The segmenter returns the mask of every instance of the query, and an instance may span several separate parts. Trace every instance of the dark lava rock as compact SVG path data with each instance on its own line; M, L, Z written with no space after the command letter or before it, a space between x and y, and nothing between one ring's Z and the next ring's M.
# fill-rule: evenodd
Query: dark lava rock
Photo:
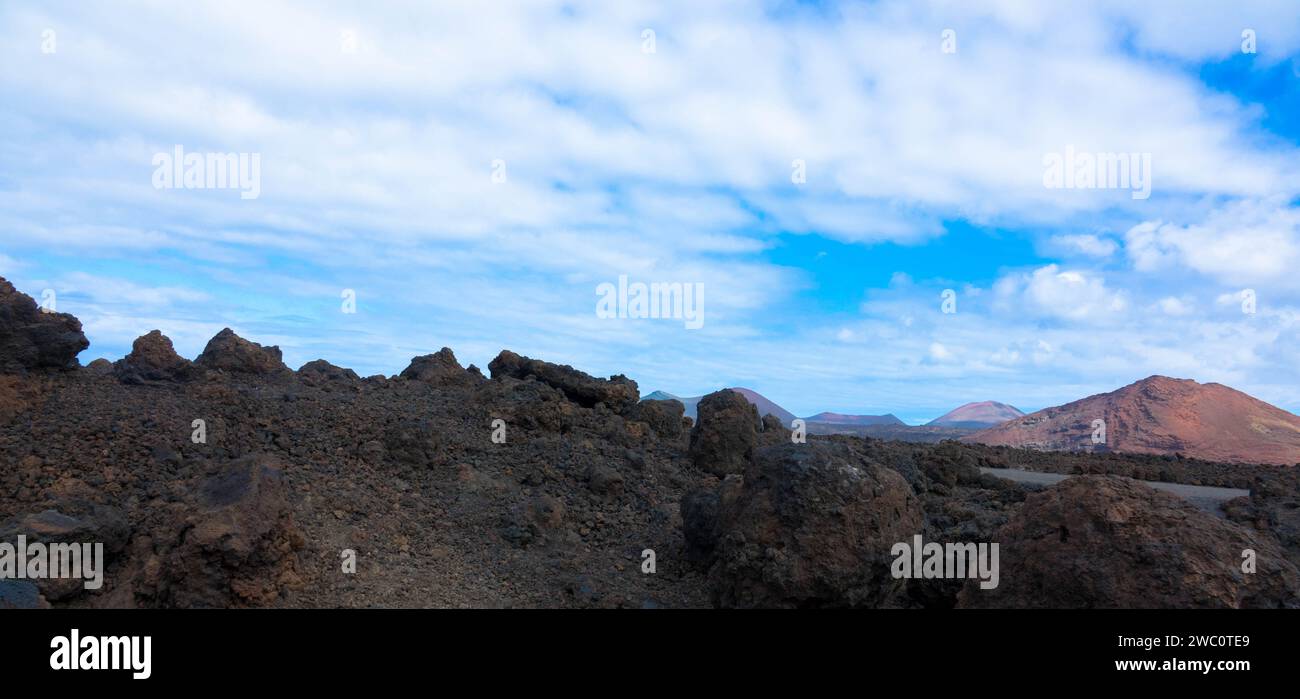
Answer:
M969 582L958 600L961 607L1078 608L1191 608L1300 607L1300 573L1284 556L1278 546L1249 530L1206 513L1182 499L1125 477L1088 475L1071 478L1026 498L1025 503L998 533L1000 548L1000 584L990 591ZM1244 550L1256 551L1257 573L1242 572Z
M268 604L298 582L296 551L304 545L303 535L293 521L286 499L281 470L270 457L247 457L226 463L198 485L197 504L172 527L178 536L160 558L166 565L145 565L144 589L154 588L156 600L164 606L200 607L257 606Z
M214 370L237 374L263 375L289 374L290 370L283 362L281 350L276 346L266 347L239 337L229 328L225 328L210 340L202 353L195 361L195 365L206 370Z
M842 445L812 442L760 448L754 463L730 490L724 487L719 495L715 560L709 574L715 604L724 607L873 607L890 605L906 582L891 577L891 547L922 531L923 519L920 503L904 479L893 470L868 461Z
M152 331L134 340L132 352L114 365L114 374L125 383L140 383L148 381L174 381L189 378L193 371L191 362L181 357L175 352L172 341L158 330Z
M48 509L35 513L15 516L0 526L0 541L15 544L19 535L24 536L29 547L32 543L52 544L103 544L104 561L99 561L100 567L109 558L119 553L126 547L131 531L121 510L114 507L78 500L68 500L52 503L59 509ZM85 579L52 577L34 581L45 599L57 601L71 598L85 592Z
M112 374L114 370L114 364L108 360L101 357L90 362L85 368L94 374L104 375Z
M658 437L666 439L675 439L680 437L683 433L684 404L674 399L663 400L649 399L640 401L627 411L627 419L646 422Z
M611 409L619 412L637 403L640 394L636 382L622 375L616 375L607 380L595 378L568 365L559 365L524 357L504 349L488 366L493 379L504 376L522 380L532 378L559 389L569 400L586 407L592 407L601 402Z
M438 386L459 385L475 382L482 376L476 377L460 365L450 348L444 347L434 354L424 355L413 358L408 367L401 372L400 376L405 379L423 382Z
M360 377L351 369L337 366L323 359L318 359L302 365L297 372L300 379L310 382L322 383L335 381L340 382L353 382L360 381Z
M740 476L729 476L721 488L702 488L688 492L683 496L680 506L685 544L685 554L688 562L698 567L706 568L712 563L717 542L718 513L722 490L727 489L733 479L739 482Z
M22 374L34 370L47 369L58 370L73 369L79 366L76 356L89 345L79 320L70 314L43 312L31 297L16 290L10 282L0 277L0 373Z
M710 473L721 476L731 473L743 473L750 461L758 444L759 418L755 406L734 390L725 389L702 397L697 406L698 421L691 432L689 453L696 466Z

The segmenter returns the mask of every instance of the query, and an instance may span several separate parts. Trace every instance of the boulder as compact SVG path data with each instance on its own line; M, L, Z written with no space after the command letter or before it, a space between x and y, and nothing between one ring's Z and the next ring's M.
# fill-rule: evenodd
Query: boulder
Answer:
M732 473L742 473L750 462L758 443L760 422L756 408L742 395L728 388L703 396L697 406L698 420L691 432L689 454L696 466L707 472L720 476Z
M1205 512L1182 499L1126 477L1087 475L1074 477L1030 496L997 534L1000 551L1000 584L992 590L982 590L972 581L960 592L959 607L1005 608L1187 608L1300 607L1300 574L1275 543L1249 530ZM1243 552L1255 551L1256 573L1243 572Z
M156 602L164 606L193 607L264 606L275 601L284 591L299 584L296 552L304 546L304 536L294 522L286 500L282 472L272 456L250 456L227 462L197 484L196 501L170 529L175 538L165 545L158 562L144 566L140 590L152 590Z
M268 376L277 375L288 375L291 370L283 363L281 350L276 346L266 347L239 337L229 328L225 328L210 340L202 353L195 361L195 365L203 369L230 373Z
M492 378L509 377L521 380L532 378L561 390L568 400L586 407L593 407L600 402L618 413L635 404L639 398L639 390L636 382L622 375L616 375L606 379L598 379L567 365L558 365L521 356L508 350L504 350L488 364Z
M923 515L920 503L899 473L869 461L840 443L812 442L760 448L742 479L732 477L725 481L717 502L715 559L708 575L715 605L723 607L877 607L892 605L906 583L891 576L891 548L923 530Z
M83 500L68 499L49 503L53 507L38 512L16 515L0 525L0 541L16 544L18 535L24 536L27 544L103 544L104 561L98 562L102 566L126 547L131 531L123 512L117 508ZM52 577L33 581L45 599L52 601L68 600L85 592L85 580L81 578L61 578Z
M647 423L657 436L664 439L678 439L683 433L684 404L680 401L673 399L664 400L648 399L637 403L628 410L627 415L628 419Z
M156 329L134 340L132 352L114 365L114 374L125 383L140 383L154 381L176 381L189 378L193 371L192 363L179 356L175 351L171 340Z
M0 373L21 374L36 370L64 370L78 368L77 355L89 346L78 319L67 313L48 313L39 308L33 298L16 290L10 282L0 277Z

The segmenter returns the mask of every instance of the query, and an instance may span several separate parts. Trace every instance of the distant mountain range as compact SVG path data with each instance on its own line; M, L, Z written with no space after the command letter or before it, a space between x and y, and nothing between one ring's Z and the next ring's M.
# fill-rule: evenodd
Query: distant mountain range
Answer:
M1249 463L1300 464L1300 417L1219 383L1201 384L1191 380L1152 376L1116 390L1035 412L964 437L965 441L1048 450L1132 452L1158 454L1178 454L1213 461ZM1104 426L1104 438L1098 429Z
M836 413L825 412L805 418L805 422L842 425L904 425L904 423L892 414L882 415L844 415ZM739 393L757 408L760 417L768 414L776 416L787 427L797 416L752 389L740 387L728 389ZM642 400L678 400L685 405L685 414L695 420L697 412L697 405L702 396L682 397L662 391L655 391L645 396Z
M878 415L850 415L828 412L824 412L804 418L807 423L848 428L874 426L897 426L906 427L905 423L892 414ZM757 408L760 416L773 415L788 427L797 416L752 389L738 387L729 389L742 395ZM695 420L697 413L697 405L702 396L682 397L662 391L655 391L643 397L643 400L679 400L685 407L685 414Z
M1152 376L1119 389L1027 414L1008 404L991 401L967 403L922 426L908 426L893 415L848 415L826 412L806 417L810 434L845 434L917 442L935 442L948 439L1052 451L1126 452L1184 456L1213 461L1244 463L1300 464L1300 417L1224 385L1158 376ZM796 416L752 389L732 388L756 406L760 415L774 414L787 427ZM695 419L699 397L682 398L657 390L645 399L675 399L684 403L687 415ZM1094 442L1095 420L1104 421L1104 432Z

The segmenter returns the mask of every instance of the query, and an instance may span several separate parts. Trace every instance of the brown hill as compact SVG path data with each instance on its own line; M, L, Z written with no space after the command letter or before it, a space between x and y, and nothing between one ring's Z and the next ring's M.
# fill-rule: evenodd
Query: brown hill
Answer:
M926 424L934 426L987 427L999 424L1003 422L1023 416L1023 412L1013 406L995 401L984 401L965 404Z
M1191 380L1152 376L1117 390L1036 412L967 436L964 441L1049 450L1177 454L1215 461L1281 464L1300 464L1300 417L1218 383L1201 384ZM1094 420L1104 420L1105 433L1103 442L1094 443Z

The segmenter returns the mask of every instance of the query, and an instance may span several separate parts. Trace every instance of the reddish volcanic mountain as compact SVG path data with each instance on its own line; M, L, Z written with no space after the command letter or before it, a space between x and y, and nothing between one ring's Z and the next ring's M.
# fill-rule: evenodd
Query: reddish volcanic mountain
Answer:
M1300 417L1218 383L1200 384L1191 380L1153 376L1111 392L1042 410L964 437L964 441L1047 450L1129 452L1155 454L1180 454L1212 461L1288 464L1300 464ZM1104 420L1105 442L1094 443L1094 420Z
M988 427L1026 415L1022 411L1010 405L994 401L969 402L928 423L933 426L974 427Z

